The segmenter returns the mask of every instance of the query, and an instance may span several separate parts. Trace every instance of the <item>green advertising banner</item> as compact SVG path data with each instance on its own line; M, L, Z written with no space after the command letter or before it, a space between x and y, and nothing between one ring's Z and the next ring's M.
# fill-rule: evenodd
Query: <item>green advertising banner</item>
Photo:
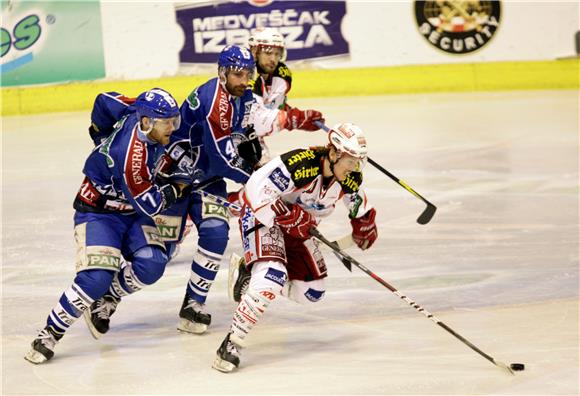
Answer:
M91 80L104 77L105 71L102 36L100 5L99 0L73 1L42 1L2 0L1 45L1 87L16 86L68 81Z

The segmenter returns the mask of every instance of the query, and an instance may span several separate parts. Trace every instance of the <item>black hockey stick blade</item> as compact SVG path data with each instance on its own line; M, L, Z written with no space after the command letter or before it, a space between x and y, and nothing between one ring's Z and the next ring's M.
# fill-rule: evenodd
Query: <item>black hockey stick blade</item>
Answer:
M425 209L417 219L417 223L424 225L428 223L433 217L437 209L435 205L428 203L426 208Z
M352 272L352 265L351 261L350 261L339 254L337 252L333 251L334 254L342 263L348 270L348 271Z

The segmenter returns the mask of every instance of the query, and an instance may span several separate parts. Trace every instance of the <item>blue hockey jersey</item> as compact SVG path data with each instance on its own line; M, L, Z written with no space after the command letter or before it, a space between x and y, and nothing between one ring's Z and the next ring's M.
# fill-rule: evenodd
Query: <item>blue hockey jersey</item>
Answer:
M137 116L133 113L121 119L116 126L114 132L91 152L84 165L83 172L86 176L76 197L74 204L75 209L82 212L117 213L131 213L136 212L149 216L154 216L167 207L168 203L163 190L154 183L155 165L164 152L164 147L160 144L152 142L139 130Z
M95 145L99 144L114 132L114 126L118 120L127 115L135 112L135 108L131 105L135 102L135 98L127 97L117 92L112 91L99 94L95 99L91 115L91 125L89 128L90 135Z
M184 102L181 107L181 127L172 134L169 149L170 155L174 157L173 153L180 147L186 149L190 152L193 165L204 173L204 181L215 176L224 177L242 184L246 182L252 171L252 166L238 155L235 144L232 138L231 133L242 133L247 127L250 111L254 101L250 87L241 97L234 97L220 84L218 78L214 78L194 90Z

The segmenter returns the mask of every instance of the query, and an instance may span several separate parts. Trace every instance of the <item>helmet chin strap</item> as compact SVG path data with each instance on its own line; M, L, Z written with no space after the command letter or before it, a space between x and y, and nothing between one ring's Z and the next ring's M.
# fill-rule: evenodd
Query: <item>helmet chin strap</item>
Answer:
M153 130L153 123L155 122L151 122L149 128L146 130L142 129L142 119L139 123L139 131L144 134L144 135L148 137L149 133Z

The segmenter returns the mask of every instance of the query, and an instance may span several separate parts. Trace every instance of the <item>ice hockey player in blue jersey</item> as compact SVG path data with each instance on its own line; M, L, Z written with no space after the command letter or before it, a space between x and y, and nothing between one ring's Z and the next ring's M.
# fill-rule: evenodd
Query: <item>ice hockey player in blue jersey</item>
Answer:
M218 57L218 76L193 90L181 107L182 126L172 135L168 153L171 158L178 159L185 153L190 156L195 168L205 174L200 181L214 180L202 190L220 197L226 198L226 178L242 184L246 182L260 159L260 146L248 122L249 113L253 103L253 97L249 85L254 73L255 61L249 50L238 46L226 46ZM168 216L190 216L198 232L197 248L192 261L190 277L180 312L178 330L198 334L205 332L211 321L211 315L204 310L208 293L217 275L224 252L227 246L229 233L228 214L227 209L195 193L185 202L181 201L164 213Z
M89 134L95 145L99 145L103 141L114 131L116 122L125 116L135 112L134 105L136 98L127 97L117 92L112 91L99 94L95 99L91 115L91 124L89 128Z
M114 132L92 151L85 163L83 171L85 178L74 201L75 214L74 219L77 249L76 276L71 284L63 293L47 318L46 326L39 333L25 359L36 364L45 362L53 357L55 346L69 328L83 313L92 312L100 329L94 327L92 320L87 321L93 335L97 336L108 329L109 319L121 297L135 292L159 279L163 273L167 259L164 245L161 241L152 217L166 209L178 199L187 187L188 175L176 174L175 178L164 178L162 184L155 184L156 166L173 131L179 127L181 117L175 99L166 91L156 88L140 94L135 103L135 112L124 117L117 124ZM120 269L122 258L131 263Z

